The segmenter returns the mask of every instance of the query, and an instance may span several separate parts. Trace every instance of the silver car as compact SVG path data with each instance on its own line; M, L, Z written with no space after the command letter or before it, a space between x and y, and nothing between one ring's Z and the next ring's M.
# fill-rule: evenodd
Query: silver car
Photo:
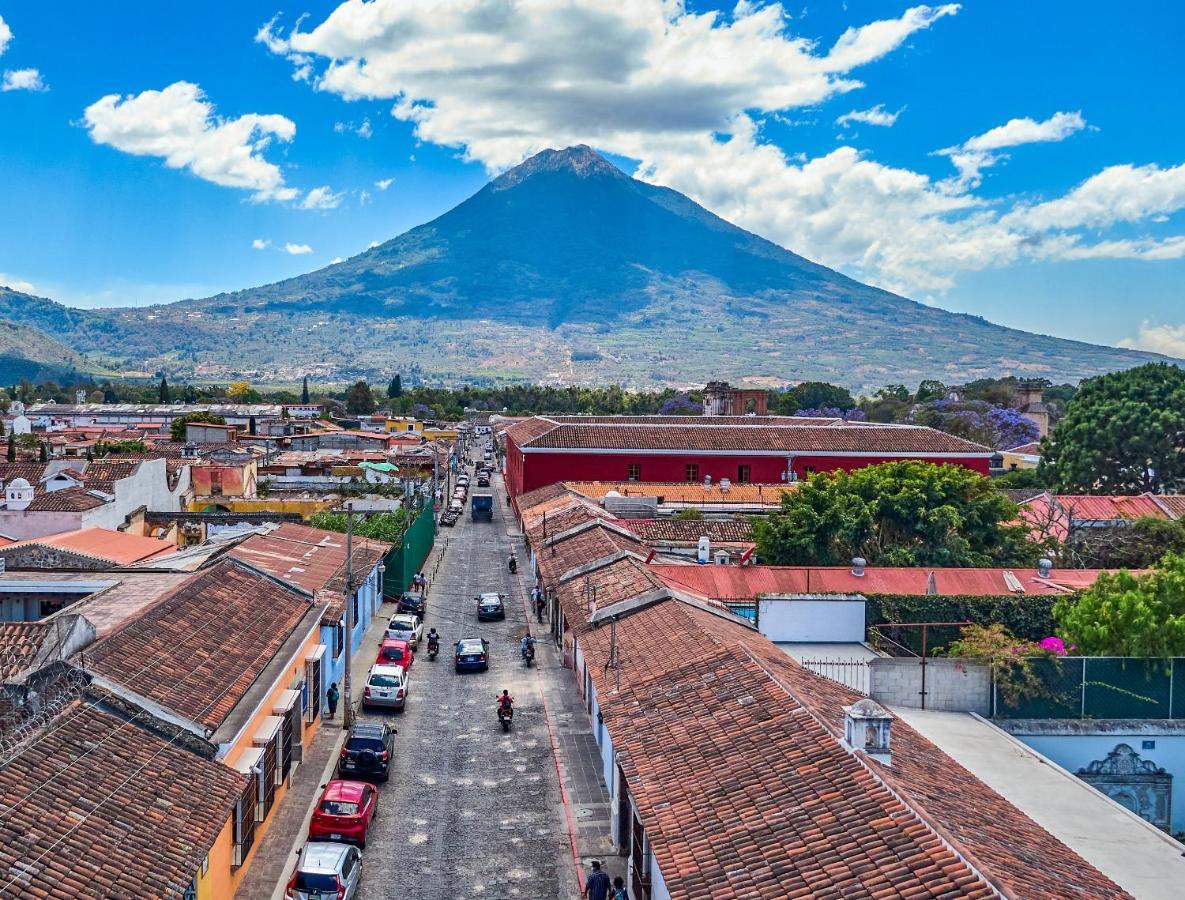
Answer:
M363 708L384 707L403 711L410 688L407 670L399 666L376 664L370 668L362 700Z
M291 900L350 900L356 896L361 876L362 856L357 847L345 844L324 842L309 842L301 850L295 871L287 886L286 899Z

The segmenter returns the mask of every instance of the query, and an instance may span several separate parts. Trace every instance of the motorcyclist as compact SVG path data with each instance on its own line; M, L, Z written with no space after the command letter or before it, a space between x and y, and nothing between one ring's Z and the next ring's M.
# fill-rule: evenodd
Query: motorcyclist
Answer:
M525 660L529 652L533 654L534 651L535 639L528 630L523 636L520 643L520 654Z
M513 698L509 695L508 690L504 689L501 696L498 699L498 709L500 714L510 718L513 714Z
M439 636L434 627L429 630L426 640L428 650L431 654L439 651Z

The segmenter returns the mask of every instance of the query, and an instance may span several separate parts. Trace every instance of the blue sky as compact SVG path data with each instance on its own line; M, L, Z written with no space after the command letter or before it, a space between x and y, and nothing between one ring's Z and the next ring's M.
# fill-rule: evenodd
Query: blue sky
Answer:
M121 0L119 4L0 4L0 173L6 214L0 217L0 282L79 306L160 302L264 283L329 264L442 213L524 155L545 147L587 141L639 176L683 191L729 219L818 261L914 298L1022 328L1106 343L1123 342L1185 357L1185 56L1179 52L1185 8L1165 1L1124 13L1100 3L983 2L912 7L905 3L715 4L688 1L684 14L655 0L617 4L590 0L482 0L178 5Z

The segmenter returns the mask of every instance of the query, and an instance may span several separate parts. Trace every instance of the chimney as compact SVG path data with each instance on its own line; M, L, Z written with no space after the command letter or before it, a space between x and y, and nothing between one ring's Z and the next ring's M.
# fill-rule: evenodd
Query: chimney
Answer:
M1047 558L1043 558L1038 561L1038 573L1039 577L1046 578L1050 577L1053 565L1052 561Z
M697 549L697 561L701 564L706 564L710 562L711 549L709 536L704 535L699 538Z
M843 707L844 719L844 741L853 751L862 752L886 766L891 766L891 729L892 715L876 702L867 697L850 706Z
M928 575L926 591L926 594L932 596L938 594L936 579L936 574L934 571L930 571Z
M861 557L854 557L851 561L852 566L851 571L852 575L856 577L863 577L865 573L866 560Z

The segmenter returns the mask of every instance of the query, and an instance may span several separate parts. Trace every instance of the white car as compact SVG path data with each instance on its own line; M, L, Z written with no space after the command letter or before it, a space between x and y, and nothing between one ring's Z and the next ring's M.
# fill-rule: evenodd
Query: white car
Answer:
M362 704L364 708L377 707L385 707L403 711L410 689L410 682L407 670L401 667L375 664L370 668L363 694Z
M416 650L423 635L423 623L415 614L398 614L390 618L386 631L387 638L402 640L409 642L413 650Z

